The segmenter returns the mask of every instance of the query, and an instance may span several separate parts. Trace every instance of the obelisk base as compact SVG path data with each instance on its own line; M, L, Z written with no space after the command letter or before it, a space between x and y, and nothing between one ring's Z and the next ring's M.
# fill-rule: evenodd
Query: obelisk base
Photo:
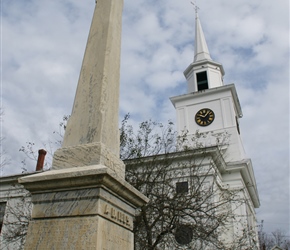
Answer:
M89 143L87 144L68 147L63 147L59 149L54 153L52 166L52 170L64 169L65 168L80 167L94 165L103 165L111 169L115 176L117 176L123 179L125 178L125 166L123 162L120 158L108 150L104 144L95 142L93 143Z
M19 181L27 189L31 192L33 205L32 218L29 224L28 231L26 238L25 249L71 249L124 250L133 249L133 222L136 208L144 205L149 200L125 181L114 176L111 170L101 165L94 166L57 170L50 171L43 173L21 178Z

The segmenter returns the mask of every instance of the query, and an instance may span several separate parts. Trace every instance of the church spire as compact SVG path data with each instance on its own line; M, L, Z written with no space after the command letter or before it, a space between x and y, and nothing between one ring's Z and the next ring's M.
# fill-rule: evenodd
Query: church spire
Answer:
M210 56L208 48L203 31L201 25L197 11L196 12L196 17L195 38L195 47L194 62L200 61L203 60L212 60Z
M187 68L184 72L188 85L188 93L200 91L204 90L218 87L223 86L223 77L225 73L223 67L220 63L213 61L210 55L204 34L201 25L199 17L197 12L198 8L194 3L191 4L195 5L196 14L195 37L194 60Z

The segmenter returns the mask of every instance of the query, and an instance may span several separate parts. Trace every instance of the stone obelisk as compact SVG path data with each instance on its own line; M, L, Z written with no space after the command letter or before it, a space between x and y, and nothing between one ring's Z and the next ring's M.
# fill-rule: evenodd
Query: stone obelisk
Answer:
M53 169L57 169L103 164L111 169L119 176L124 177L124 165L119 159L119 135L118 130L119 94L120 69L121 31L123 0L98 0L96 6L88 39L78 84L75 99L71 116L67 125L62 147L54 153Z
M122 11L123 0L97 0L82 66L71 116L67 125L62 147L54 153L52 170L46 172L20 178L19 181L25 188L31 192L33 205L32 218L29 224L25 245L25 249L68 249L133 250L133 222L136 208L143 206L149 200L124 180L125 168L123 163L119 158L118 110L119 104L120 60Z

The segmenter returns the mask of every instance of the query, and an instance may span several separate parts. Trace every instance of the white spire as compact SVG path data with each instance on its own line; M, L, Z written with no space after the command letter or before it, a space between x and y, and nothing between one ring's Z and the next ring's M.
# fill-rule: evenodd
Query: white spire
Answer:
M212 60L210 56L206 41L204 35L197 12L196 13L196 20L195 39L195 49L194 62L205 60Z
M184 72L184 74L187 80L188 86L188 93L219 87L224 85L223 82L223 76L225 73L222 64L219 63L212 60L208 48L202 28L200 22L198 14L198 8L195 3L191 3L195 6L196 16L195 43L195 47L194 58L193 62L188 66Z

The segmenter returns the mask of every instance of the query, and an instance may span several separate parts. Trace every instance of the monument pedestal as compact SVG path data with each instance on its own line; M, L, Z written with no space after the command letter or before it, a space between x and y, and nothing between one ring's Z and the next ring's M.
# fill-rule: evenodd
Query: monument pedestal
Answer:
M77 167L66 169L55 170L21 178L19 181L25 188L31 192L33 205L32 216L32 220L29 224L27 237L25 245L25 249L86 249L111 250L115 249L122 250L126 250L133 249L134 245L133 234L133 222L136 208L144 205L148 200L145 196L140 193L124 180L115 176L113 171L102 165L95 165L86 167Z

